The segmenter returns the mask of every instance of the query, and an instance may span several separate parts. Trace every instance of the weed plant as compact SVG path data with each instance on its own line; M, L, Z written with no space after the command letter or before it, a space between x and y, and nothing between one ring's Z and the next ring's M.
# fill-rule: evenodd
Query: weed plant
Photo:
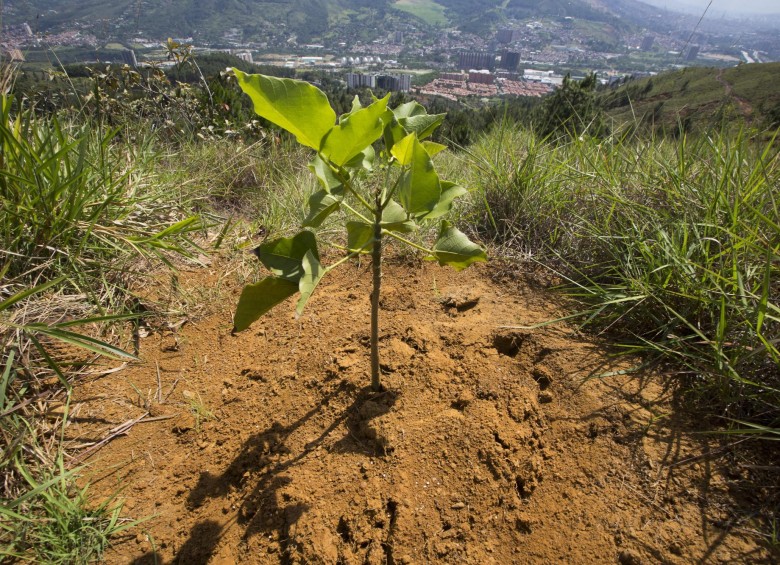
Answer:
M598 140L576 136L566 143L550 143L524 131L503 127L486 136L460 156L469 166L467 183L477 187L485 206L477 209L480 229L513 252L549 267L563 278L565 294L581 303L581 325L616 338L627 353L641 353L671 373L722 422L775 439L780 422L780 222L777 198L780 175L780 160L775 142L760 144L745 135L717 135L669 140L631 138Z

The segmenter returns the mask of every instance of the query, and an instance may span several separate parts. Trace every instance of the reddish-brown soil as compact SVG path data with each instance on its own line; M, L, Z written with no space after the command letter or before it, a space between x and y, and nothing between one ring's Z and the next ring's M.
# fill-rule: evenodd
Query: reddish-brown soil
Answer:
M386 393L369 391L369 273L366 266L350 265L325 279L302 318L295 320L292 303L283 304L242 334L231 336L231 314L241 286L224 263L180 275L175 291L207 307L180 327L149 333L139 341L142 361L78 387L68 439L82 443L99 440L125 421L144 418L88 458L95 492L104 497L120 488L126 518L149 518L108 551L107 563L321 563L325 564L496 563L611 563L772 562L741 505L753 505L768 492L754 486L751 499L738 488L743 480L757 483L748 466L711 436L687 432L661 387L650 378L586 378L631 367L627 360L616 366L600 345L575 336L562 325L530 330L501 328L536 324L557 315L544 293L515 280L493 281L494 267L483 265L458 273L429 264L405 265L391 261L386 265L381 340ZM147 289L149 296L165 297L169 288Z

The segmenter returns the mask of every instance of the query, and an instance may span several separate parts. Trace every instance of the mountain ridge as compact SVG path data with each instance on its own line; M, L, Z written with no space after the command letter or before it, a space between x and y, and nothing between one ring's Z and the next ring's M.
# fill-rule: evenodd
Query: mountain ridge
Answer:
M396 0L279 0L268 2L252 0L169 0L160 3L149 0L120 1L116 0L25 0L6 3L3 23L18 24L28 22L35 31L45 32L75 26L109 38L125 38L137 35L158 38L167 36L190 37L204 41L217 41L231 35L239 35L242 40L259 41L266 35L283 31L304 42L324 39L333 28L339 28L343 37L345 29L364 37L376 35L407 23L426 27L424 20L399 8ZM419 5L428 5L442 11L450 26L466 32L482 34L493 30L504 22L539 17L576 18L618 26L635 25L635 21L624 16L633 10L646 14L659 11L635 0L486 0L476 3L472 0L414 0Z

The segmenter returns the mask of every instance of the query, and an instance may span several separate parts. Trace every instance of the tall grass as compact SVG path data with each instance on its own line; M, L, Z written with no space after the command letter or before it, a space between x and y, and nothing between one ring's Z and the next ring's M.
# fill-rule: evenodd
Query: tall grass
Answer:
M252 143L244 143L231 139L212 140L206 143L196 142L185 143L171 149L159 162L159 183L169 197L202 212L217 214L224 218L242 218L257 231L284 233L299 227L304 215L304 206L316 183L307 168L312 156L288 139L269 137Z
M55 118L38 118L28 113L11 116L11 103L2 97L0 109L0 205L4 211L0 218L0 251L4 256L7 277L27 282L66 274L75 286L89 286L88 278L105 279L106 272L121 273L127 265L122 261L139 255L162 258L170 251L182 253L193 244L186 237L201 226L197 216L183 217L176 204L149 190L134 163L138 156L131 148L120 149L112 145L113 133L102 134L88 125L66 127ZM180 215L179 221L170 221Z
M627 352L643 354L674 374L710 408L714 417L780 428L780 216L777 199L780 182L780 160L776 143L758 144L743 134L702 136L674 141L636 138L597 140L585 136L563 144L547 143L526 132L504 128L490 134L460 157L473 166L464 182L472 184L483 201L481 230L515 252L549 267L564 278L564 293L581 304L582 325L616 338Z
M55 563L84 563L98 559L110 536L122 530L116 505L91 503L86 490L76 488L77 471L67 470L61 436L47 413L53 401L68 407L71 385L79 377L78 364L65 368L53 346L55 341L77 346L88 353L82 361L89 364L92 354L132 358L113 344L84 331L84 325L96 330L113 321L128 319L125 304L133 301L130 284L148 265L147 258L171 264L171 254L188 255L198 248L192 238L204 227L198 215L189 214L165 192L150 185L150 145L126 146L116 144L113 134L86 123L79 125L25 112L13 114L8 99L0 96L0 344L0 559ZM58 418L62 426L67 419L67 411Z

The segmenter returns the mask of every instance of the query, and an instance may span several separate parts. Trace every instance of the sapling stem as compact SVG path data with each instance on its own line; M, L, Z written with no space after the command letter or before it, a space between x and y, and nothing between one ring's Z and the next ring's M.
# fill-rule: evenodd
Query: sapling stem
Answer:
M381 190L377 190L375 196L375 218L373 223L374 231L374 238L372 254L372 277L373 281L371 299L371 334L370 338L371 352L371 386L373 391L377 392L381 391L381 374L379 354L379 317L380 295L382 272L382 228L381 224L383 211Z

